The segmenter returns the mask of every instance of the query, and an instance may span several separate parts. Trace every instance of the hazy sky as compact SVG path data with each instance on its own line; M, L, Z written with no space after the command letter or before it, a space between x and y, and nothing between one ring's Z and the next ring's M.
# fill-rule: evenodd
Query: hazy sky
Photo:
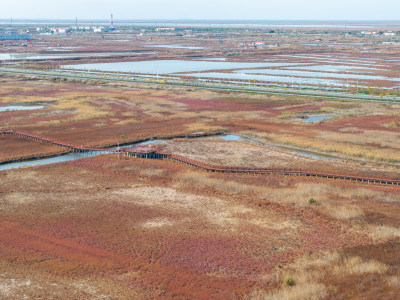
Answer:
M400 20L400 0L273 0L145 0L14 0L1 0L0 19L39 19L76 19L109 19L111 12L115 19L135 20L142 19L210 19L269 20Z

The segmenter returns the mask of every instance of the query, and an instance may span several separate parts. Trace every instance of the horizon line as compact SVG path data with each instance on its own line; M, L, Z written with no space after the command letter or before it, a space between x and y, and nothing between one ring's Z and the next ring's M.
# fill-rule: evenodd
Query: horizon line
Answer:
M125 22L154 22L158 21L167 22L208 22L212 21L225 22L289 22L400 22L400 20L380 19L375 20L361 19L115 19L114 17L114 21ZM103 19L81 18L50 19L42 18L15 18L12 17L8 18L0 18L0 21L11 21L9 20L18 21L74 21L78 20L85 21L108 21L111 19Z

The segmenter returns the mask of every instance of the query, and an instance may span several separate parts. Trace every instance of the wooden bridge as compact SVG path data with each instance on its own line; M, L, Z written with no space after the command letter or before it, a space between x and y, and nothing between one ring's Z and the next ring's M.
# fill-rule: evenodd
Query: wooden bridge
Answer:
M8 135L12 135L23 138L35 140L70 149L76 152L102 151L112 153L116 152L115 151L115 150L108 148L94 148L84 147L81 145L79 145L62 141L61 141L51 138L18 130L0 130L0 134Z
M62 147L72 150L75 152L101 152L102 154L106 154L121 153L125 155L130 155L135 157L146 158L157 158L152 154L159 149L157 147L153 147L137 146L133 148L122 148L118 149L114 148L105 148L85 147L81 145L70 143L47 137L23 131L17 130L0 130L0 134L8 135L12 135L23 138L30 139L43 142Z
M258 168L260 169L252 168L239 168L235 167L215 166L192 160L182 156L174 154L164 153L165 157L180 162L209 171L215 172L228 173L237 173L260 174L265 174L274 175L272 174L287 176L296 176L315 177L331 179L339 179L360 182L371 183L375 183L389 185L400 185L400 180L386 179L372 178L355 176L313 172L303 171L290 170L268 169Z
M136 146L132 148L123 148L119 149L107 148L93 148L80 146L76 144L60 141L55 139L17 130L0 130L0 134L8 135L12 135L24 138L36 140L52 144L58 146L68 148L76 152L93 152L97 151L106 154L120 153L126 157L134 157L152 159L169 159L212 172L231 173L265 174L270 175L297 176L314 177L345 180L358 182L400 186L400 180L380 178L361 177L357 176L323 173L303 171L255 168L245 168L218 166L211 165L184 157L179 155L162 151L156 146Z

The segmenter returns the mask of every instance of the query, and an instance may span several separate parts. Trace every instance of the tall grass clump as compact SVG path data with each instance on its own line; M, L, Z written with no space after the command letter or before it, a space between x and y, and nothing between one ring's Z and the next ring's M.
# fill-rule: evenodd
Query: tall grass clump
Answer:
M224 180L222 179L210 177L208 175L198 172L189 171L180 174L176 176L176 180L181 187L191 189L195 188L206 189L210 191L224 193L230 195L259 194L265 191L263 187L252 185L245 184L237 182Z

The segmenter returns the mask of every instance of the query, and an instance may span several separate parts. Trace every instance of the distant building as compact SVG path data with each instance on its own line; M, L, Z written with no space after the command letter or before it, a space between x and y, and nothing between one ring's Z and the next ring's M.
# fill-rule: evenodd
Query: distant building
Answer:
M243 48L250 48L254 47L255 48L259 46L263 46L267 45L267 42L263 41L256 41L254 42L243 42L238 45L238 47Z
M175 28L164 28L158 27L160 28L156 28L155 31L160 32L171 31L175 31Z
M51 34L59 34L61 35L66 34L70 31L69 30L68 28L51 28L50 30Z
M396 34L394 32L390 31L383 33L383 35L388 36L395 36Z
M25 34L0 34L0 40L27 40L31 39L29 35Z
M364 35L377 35L378 33L379 32L366 31L362 31L361 34Z
M105 32L106 31L104 27L93 27L93 31L94 33L98 33Z

